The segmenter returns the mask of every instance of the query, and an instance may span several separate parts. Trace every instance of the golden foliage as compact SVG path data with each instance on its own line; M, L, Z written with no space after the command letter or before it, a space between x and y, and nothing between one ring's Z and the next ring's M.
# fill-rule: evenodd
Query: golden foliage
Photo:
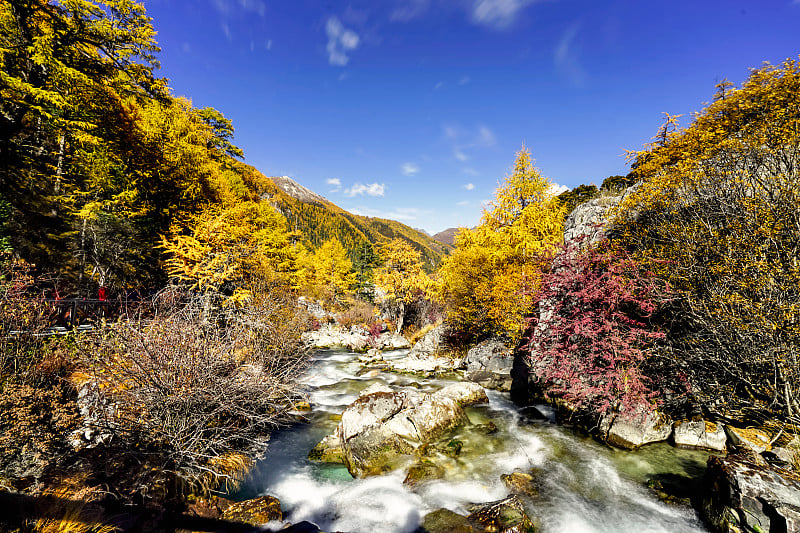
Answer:
M335 237L323 243L314 253L307 252L302 245L298 245L298 277L299 285L316 298L323 298L340 303L344 303L344 298L350 293L356 282L356 276L353 270L353 265L342 243Z
M513 172L496 192L495 199L484 213L481 224L473 229L462 229L456 237L456 250L443 263L439 271L438 290L448 309L448 318L458 329L477 335L484 333L506 334L517 338L524 328L524 316L530 310L531 296L537 287L540 259L562 240L564 209L554 198L551 191L551 183L534 168L528 151L524 147L517 155Z
M742 87L734 90L728 82L720 84L714 101L695 117L686 129L677 129L670 115L653 143L629 155L634 161L634 172L642 181L641 186L624 200L615 214L621 237L636 252L637 258L672 285L681 295L675 303L673 326L673 349L700 392L710 401L731 405L739 403L762 405L789 414L800 414L797 386L800 381L800 260L800 70L797 61L788 60L778 67L769 65L753 71Z
M262 202L242 202L227 208L213 206L194 218L188 233L180 233L176 227L171 237L162 237L162 246L168 255L166 262L168 272L179 279L191 283L195 289L219 291L229 287L233 292L232 299L236 301L251 298L250 287L256 280L266 280L277 285L289 285L295 266L295 251L290 242L283 217L269 204Z

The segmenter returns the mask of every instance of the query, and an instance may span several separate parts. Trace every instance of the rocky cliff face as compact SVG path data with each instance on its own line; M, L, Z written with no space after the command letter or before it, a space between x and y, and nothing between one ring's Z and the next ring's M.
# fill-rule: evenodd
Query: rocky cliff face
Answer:
M616 195L605 192L599 197L579 205L566 218L564 226L564 242L569 243L581 241L587 244L592 244L598 242L608 234L609 212L621 203L624 198L636 190L637 185L633 185Z

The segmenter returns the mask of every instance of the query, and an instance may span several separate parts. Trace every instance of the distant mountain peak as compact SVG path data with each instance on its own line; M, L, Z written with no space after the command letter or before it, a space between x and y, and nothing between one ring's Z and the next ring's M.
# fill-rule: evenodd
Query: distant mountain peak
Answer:
M456 235L461 228L448 228L432 236L433 239L439 242L454 246L455 240Z
M270 178L280 189L290 196L304 203L313 203L324 204L328 201L323 197L303 186L287 176L279 176Z

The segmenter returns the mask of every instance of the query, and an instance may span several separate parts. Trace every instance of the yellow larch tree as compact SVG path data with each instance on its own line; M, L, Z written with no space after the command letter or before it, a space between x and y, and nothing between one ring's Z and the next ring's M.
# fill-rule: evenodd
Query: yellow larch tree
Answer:
M414 249L409 243L402 239L396 238L380 247L379 254L384 263L375 272L375 286L385 294L385 300L393 309L397 324L397 332L402 330L407 305L412 303L415 299L424 297L430 285L430 279L424 271L420 252Z
M305 290L309 291L313 296L323 298L341 304L346 296L351 293L356 281L356 277L353 271L352 262L347 255L345 248L338 239L332 238L323 243L317 250L312 253L306 252L304 256L300 261L301 271L305 273Z
M228 302L233 303L251 297L252 287L287 286L293 283L296 253L291 243L284 218L267 202L242 202L229 207L212 206L203 213L193 218L187 232L175 227L171 237L162 237L161 245L167 254L166 265L169 273L199 290L222 292L228 295Z
M517 154L513 171L496 192L495 199L485 211L480 225L472 229L461 229L456 239L456 249L443 263L439 271L437 292L447 307L448 319L456 329L475 338L495 334L517 339L524 329L524 316L529 312L533 295L538 283L540 262L554 246L562 241L564 209L554 199L551 182L534 167L528 150L524 146Z

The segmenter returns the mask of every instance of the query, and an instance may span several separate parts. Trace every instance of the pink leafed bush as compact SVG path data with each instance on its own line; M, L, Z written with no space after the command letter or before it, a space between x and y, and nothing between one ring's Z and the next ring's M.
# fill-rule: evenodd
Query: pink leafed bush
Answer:
M540 289L535 298L537 313L529 322L531 369L542 382L550 396L559 397L579 408L588 408L604 414L609 409L631 410L652 408L657 404L658 384L643 373L642 367L647 357L647 348L665 335L651 327L650 320L660 299L665 297L669 289L649 272L645 272L622 250L606 240L584 250L573 244L558 250L548 270L543 273Z

